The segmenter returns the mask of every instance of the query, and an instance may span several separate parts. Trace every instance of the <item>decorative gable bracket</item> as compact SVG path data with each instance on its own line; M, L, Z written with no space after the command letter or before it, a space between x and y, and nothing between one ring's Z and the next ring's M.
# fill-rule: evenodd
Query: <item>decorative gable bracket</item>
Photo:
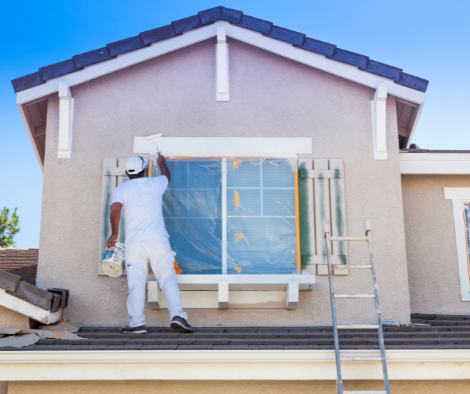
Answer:
M373 100L371 101L372 119L373 142L374 156L374 160L387 160L386 121L386 111L387 87L385 84L378 84Z
M228 46L226 38L226 30L224 26L218 26L217 29L216 59L216 101L229 101L229 78L228 55Z
M58 150L58 158L71 158L72 135L73 115L73 111L74 99L72 98L69 86L67 82L59 82L58 87L58 94L60 102L59 105L59 127Z

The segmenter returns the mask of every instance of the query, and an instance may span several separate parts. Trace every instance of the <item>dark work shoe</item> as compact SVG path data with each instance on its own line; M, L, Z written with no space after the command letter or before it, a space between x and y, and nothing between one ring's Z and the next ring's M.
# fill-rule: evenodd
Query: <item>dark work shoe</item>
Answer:
M188 322L183 318L179 316L175 316L172 320L171 325L170 325L172 329L178 330L183 333L194 333L194 330Z
M121 328L119 332L123 334L143 334L147 333L145 325L141 325L143 326L133 327L126 326Z

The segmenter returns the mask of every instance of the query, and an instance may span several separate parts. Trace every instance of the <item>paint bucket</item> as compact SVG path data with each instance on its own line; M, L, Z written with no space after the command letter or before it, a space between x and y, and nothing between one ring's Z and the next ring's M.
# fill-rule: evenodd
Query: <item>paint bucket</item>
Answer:
M121 276L124 270L125 265L124 256L124 244L119 242L115 242L115 247L106 249L104 254L103 259L100 265L102 272L111 277L117 277Z

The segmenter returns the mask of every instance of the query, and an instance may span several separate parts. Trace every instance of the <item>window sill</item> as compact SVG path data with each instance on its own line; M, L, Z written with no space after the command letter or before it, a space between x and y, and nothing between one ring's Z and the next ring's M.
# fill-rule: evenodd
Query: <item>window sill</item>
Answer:
M315 275L307 275L294 274L290 275L177 275L177 279L182 296L183 308L211 308L226 309L230 308L247 309L278 309L283 308L296 309L298 303L300 290L311 290L315 281ZM166 304L162 293L157 283L152 276L148 283L148 299L151 309L157 309L165 308Z

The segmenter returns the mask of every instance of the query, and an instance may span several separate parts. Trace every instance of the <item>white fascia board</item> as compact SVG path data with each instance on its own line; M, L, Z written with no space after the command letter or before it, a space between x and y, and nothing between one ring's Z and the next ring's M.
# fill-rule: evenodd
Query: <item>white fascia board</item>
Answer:
M405 99L418 104L424 103L424 93L395 83L393 80L363 71L354 66L327 58L323 55L295 47L292 44L268 37L256 32L223 22L217 22L226 24L226 31L228 36L254 46L264 49L268 51L338 76L376 89L380 83L386 85L389 94Z
M466 175L470 175L470 154L452 153L399 153L401 174L443 174Z
M45 83L17 93L17 103L22 104L58 91L58 81L66 81L70 87L159 56L216 36L218 27L225 27L226 34L230 37L279 55L369 87L376 89L379 84L385 84L389 94L419 104L424 104L424 93L395 83L393 80L360 70L355 66L329 59L323 55L295 47L291 44L265 36L259 33L222 21L190 31L178 36L152 44L148 47L122 54L113 59L85 67L84 69L49 80Z
M70 87L74 86L99 77L142 62L205 40L210 38L216 36L216 24L211 24L191 31L175 37L152 44L148 47L143 48L131 52L120 54L116 58L88 66L81 70L55 78L49 80L45 83L37 86L17 93L17 103L25 103L38 98L57 92L59 81L67 82Z
M267 137L255 138L233 137L161 137L154 144L150 144L146 141L146 137L134 137L134 153L144 153L155 154L157 149L166 155L194 156L213 155L271 155L286 154L290 155L303 154L312 154L313 149L312 144L312 137L283 137L275 138Z
M13 381L139 380L316 380L336 380L335 354L333 350L258 350L144 351L17 351L12 352L4 351L0 352L0 380ZM470 379L470 349L441 350L386 350L386 353L390 380L461 380ZM342 366L343 378L354 380L383 380L381 361L373 362L344 362ZM343 350L341 355L365 357L378 355L377 351L363 350Z
M51 324L60 321L62 318L62 307L56 312L52 312L48 310L43 309L19 298L7 293L5 289L0 289L0 305L15 312L23 315L40 322L44 324Z

